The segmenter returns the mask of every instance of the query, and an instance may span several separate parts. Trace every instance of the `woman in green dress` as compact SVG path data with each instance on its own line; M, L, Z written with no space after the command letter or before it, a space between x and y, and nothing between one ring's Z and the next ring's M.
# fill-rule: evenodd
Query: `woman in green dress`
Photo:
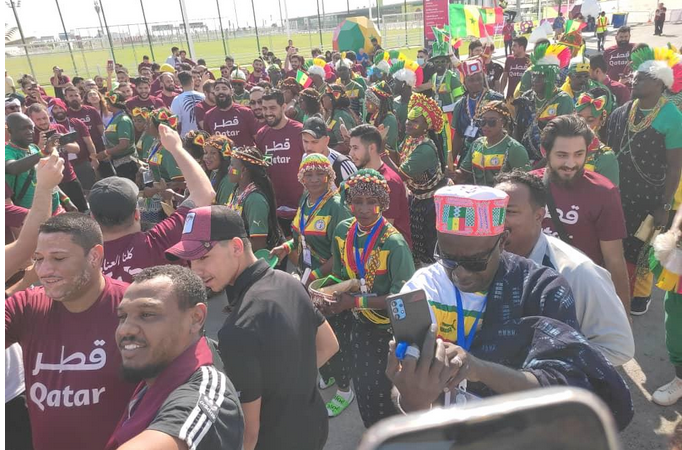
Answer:
M356 119L350 109L350 101L346 94L344 86L336 85L328 85L325 92L321 97L320 102L324 111L324 116L330 135L329 147L345 155L349 154L349 147L344 141L343 135L341 129L342 123L349 130L357 125Z
M126 99L124 95L113 91L105 96L107 107L113 116L105 126L104 135L105 151L97 154L97 158L100 162L107 161L99 166L99 171L102 178L117 175L135 181L138 170L138 164L135 147L135 132L132 120L125 104Z
M332 253L333 262L332 275L341 280L357 280L360 287L360 293L334 292L335 302L324 302L323 311L327 317L352 312L350 339L350 371L358 403L358 408L365 427L369 428L380 420L397 413L391 399L392 384L385 375L388 343L392 337L386 304L386 296L400 292L401 287L414 275L415 268L410 250L403 236L381 215L390 205L389 187L383 176L373 169L362 169L345 181L348 187L346 200L354 217L341 221L334 231Z
M203 162L208 173L213 187L216 193L216 197L214 203L220 205L226 205L235 187L235 183L231 181L229 174L229 170L231 162L231 154L233 142L225 136L221 135L215 135L209 137L205 142L203 146Z
M615 186L619 186L619 164L615 153L602 142L605 138L606 125L608 118L613 106L610 103L610 93L604 88L594 88L587 92L581 94L576 103L576 113L583 118L595 134L595 138L588 148L588 154L585 169L591 170L604 176L610 180Z
M253 248L254 252L264 248L272 249L284 242L283 233L279 225L276 214L277 207L273 185L265 169L270 165L269 160L255 147L239 147L232 150L229 171L229 177L235 188L227 202L227 206L241 214Z
M492 101L484 105L474 123L482 132L483 136L474 141L471 148L463 160L457 173L458 183L494 186L496 176L501 172L506 172L516 168L526 171L531 169L527 149L508 134L508 128L512 122L512 117L504 101Z
M365 121L381 130L385 130L384 146L395 152L398 150L398 123L396 117L393 112L393 95L390 87L385 81L381 81L368 89L365 94L365 108L367 112Z
M297 266L301 277L301 282L306 286L316 279L325 277L331 273L333 261L332 256L333 235L338 224L352 216L343 202L334 183L335 173L327 157L321 154L309 154L301 162L298 174L299 181L306 189L302 197L295 217L292 223L293 238L272 250L271 254L276 254L281 261L293 250L298 256ZM352 403L354 394L350 387L350 333L353 317L349 310L327 318L340 343L340 351L326 364L320 370L320 388L325 389L336 383L338 387L337 393L327 405L328 417L336 417Z

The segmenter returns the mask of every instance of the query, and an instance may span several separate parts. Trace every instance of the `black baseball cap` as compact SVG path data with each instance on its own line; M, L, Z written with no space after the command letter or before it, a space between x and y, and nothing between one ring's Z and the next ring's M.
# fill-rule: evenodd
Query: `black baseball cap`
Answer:
M319 139L325 136L328 136L328 131L327 126L324 120L318 116L313 116L305 121L301 132L311 134L315 139Z
M248 238L244 223L240 214L224 205L215 205L192 209L186 216L181 240L166 251L166 259L173 261L180 259L187 260L195 260L205 255L220 241L230 240L236 237L243 238Z
M90 210L94 217L108 218L127 217L133 214L137 208L137 203L139 192L138 186L132 181L126 178L114 176L102 179L94 184L91 189L88 198Z

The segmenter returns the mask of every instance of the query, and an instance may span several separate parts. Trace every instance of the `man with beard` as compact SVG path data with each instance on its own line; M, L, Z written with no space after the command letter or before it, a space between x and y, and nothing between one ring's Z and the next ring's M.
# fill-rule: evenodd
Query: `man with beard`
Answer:
M253 72L249 76L247 80L246 79L248 88L250 88L256 85L262 81L270 81L268 74L265 71L265 64L262 58L256 58L253 62Z
M263 96L265 92L265 89L259 86L254 86L249 93L249 106L253 113L257 121L257 127L259 131L266 123L263 113Z
M547 167L531 172L542 178L547 187L548 203L548 210L543 222L543 229L545 233L555 236L582 251L597 264L606 268L610 274L622 303L629 311L630 295L627 269L623 251L623 240L627 235L619 191L608 179L592 171L586 171L587 148L594 138L594 134L582 118L575 115L567 115L558 117L549 122L542 132L541 143L547 162Z
M380 173L386 181L389 188L389 207L382 214L402 235L410 248L412 248L412 243L408 202L405 184L397 173L382 160L383 144L381 135L378 129L372 125L364 124L353 128L350 132L350 149L349 156L358 170L365 169L373 169ZM304 136L304 146L306 141Z
M291 224L297 209L304 188L297 180L298 171L304 152L301 134L303 126L298 122L289 119L284 113L284 94L278 90L271 90L263 95L263 111L266 124L258 133L255 140L257 148L265 155L271 157L271 164L267 170L274 187L277 206L277 214L280 224L286 235L290 235Z
M175 46L171 48L171 55L166 59L165 64L167 64L173 67L173 68L177 67L175 66L180 63L180 50L179 48Z
M88 209L81 185L72 167L71 160L80 150L79 144L74 142L64 145L58 147L59 154L64 161L63 178L59 185L60 189L64 192L80 212L84 212ZM47 108L38 104L33 104L27 111L29 116L34 123L34 136L33 141L37 144L39 148L44 148L47 140L45 136L50 130L54 130L58 135L62 135L66 134L72 130L59 123L50 123L50 118ZM52 110L58 109L58 116L68 122L66 115L66 107L60 99L56 98L51 101ZM88 129L81 123L76 125L81 132ZM92 151L94 155L94 145Z
M33 442L35 450L62 448L103 448L125 409L135 386L120 379L121 358L114 337L119 320L114 312L124 294L127 284L102 276L103 247L101 230L93 218L80 213L66 213L51 218L40 226L34 258L34 268L42 286L20 292L6 300L6 321L5 346L20 343L22 350ZM83 418L87 418L87 426L83 426Z
M187 71L182 71L177 75L182 87L183 92L175 97L172 102L170 109L174 115L178 116L179 120L179 127L178 132L183 135L190 131L197 130L198 126L197 119L195 113L195 106L204 99L204 95L194 90L194 84L192 74Z
M46 95L43 95L40 91L38 83L31 78L25 77L21 81L21 85L22 91L25 97L25 103L27 107L35 103L40 103L46 106L51 98Z
M137 95L130 98L126 101L127 108L131 111L135 108L140 108L154 109L166 106L160 98L150 95L151 87L151 83L149 78L143 77L138 79L137 88Z
M607 64L607 75L613 80L621 82L629 73L630 56L635 44L630 43L631 34L631 30L629 26L621 26L616 33L616 45L612 46L605 50L603 54ZM628 85L631 83L623 83Z
M517 169L500 174L497 179L498 183L495 187L509 194L509 202L505 219L505 230L509 233L504 250L532 260L539 265L553 268L568 281L575 299L576 314L582 332L592 345L598 348L613 366L622 366L634 356L635 348L632 332L627 313L618 296L609 273L576 248L553 236L548 236L542 232L542 223L546 213L547 201L547 192L541 179L532 174Z
M234 142L234 147L249 146L254 146L254 137L258 131L257 126L257 122L253 113L250 109L242 105L234 104L232 97L233 91L231 81L225 78L221 78L215 81L214 88L216 106L207 112L204 118L204 130L212 135L219 134L226 136Z
M97 153L101 152L105 149L103 140L104 128L103 122L100 114L98 110L91 106L83 104L79 91L74 86L70 86L65 89L65 96L68 107L67 114L70 119L77 119L83 122L88 129L91 140ZM92 159L90 150L85 139L86 144L85 148L81 146L81 150L73 162L73 167L79 180L84 190L88 192L96 180L95 171L99 164L96 159Z
M216 106L214 90L215 80L208 80L203 84L202 88L204 95L204 99L195 106L195 113L197 122L200 129L204 129L204 118L207 112L211 109Z
M192 209L191 219L179 243L168 249L167 257L174 259L181 258L191 262L191 268L213 292L226 291L230 312L218 334L220 354L225 366L225 372L237 390L244 414L244 450L302 449L321 450L327 440L328 422L326 409L317 387L318 368L324 365L339 349L339 344L329 324L320 311L315 308L301 283L287 273L271 269L265 261L257 259L240 214L222 205Z
M162 89L161 93L159 97L165 106L170 109L171 106L174 99L178 94L176 89L175 80L172 74L167 72L163 72L159 77Z
M304 62L302 56L294 54L295 55L287 55L288 63L287 63L290 67L290 69L286 71L286 78L293 77L291 78L296 78L298 70L302 67Z
M5 181L13 193L11 199L14 204L26 208L30 208L32 203L36 180L34 167L42 157L49 155L56 149L58 138L56 134L44 141L44 148L39 148L34 141L34 124L29 117L20 112L9 114L6 119L6 126L10 135L10 139L5 148ZM53 195L53 214L59 207L59 195L56 189Z
M216 196L207 175L190 154L182 148L182 142L178 134L166 125L158 125L160 146L172 155L185 181L190 194L169 217L146 232L141 231L141 215L138 205L139 190L136 184L124 177L108 177L97 182L93 187L88 198L92 216L100 226L104 239L104 254L101 262L105 275L130 283L133 276L145 268L160 265L166 262L164 254L165 250L179 241L187 214L192 207L209 205Z
M123 93L129 98L137 94L136 90L136 86L132 83L127 69L123 67L116 70L116 76L119 86L124 83L129 83L132 92L129 96L128 93ZM80 88L81 86L75 85ZM80 93L83 95L83 92Z
M119 325L116 331L116 341L122 357L122 374L125 379L139 383L127 410L107 443L106 450L139 448L212 449L241 449L244 429L243 415L234 386L214 364L223 365L202 333L207 316L206 291L200 278L186 268L168 265L144 269L128 288L118 308Z

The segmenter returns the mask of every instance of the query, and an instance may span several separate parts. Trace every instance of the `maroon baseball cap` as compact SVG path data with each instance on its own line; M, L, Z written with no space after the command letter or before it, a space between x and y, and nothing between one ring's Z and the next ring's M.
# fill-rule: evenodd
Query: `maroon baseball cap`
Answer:
M232 239L236 237L243 238L249 238L240 214L224 205L214 205L193 209L186 215L181 241L165 251L166 258L172 261L180 259L191 261L202 257L212 249L218 242Z

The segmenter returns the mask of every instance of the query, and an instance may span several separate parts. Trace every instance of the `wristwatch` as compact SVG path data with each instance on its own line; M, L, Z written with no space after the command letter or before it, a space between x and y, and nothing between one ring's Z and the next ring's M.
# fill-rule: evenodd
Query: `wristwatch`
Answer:
M663 209L668 212L672 210L672 205L671 203L667 203L663 205Z

